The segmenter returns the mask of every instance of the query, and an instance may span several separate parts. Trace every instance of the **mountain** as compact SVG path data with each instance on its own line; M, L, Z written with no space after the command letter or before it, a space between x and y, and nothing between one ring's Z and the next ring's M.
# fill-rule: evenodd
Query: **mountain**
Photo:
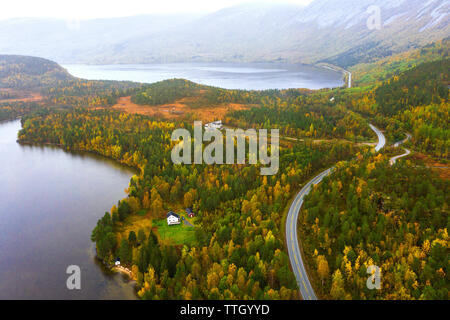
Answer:
M54 84L60 81L65 81L75 79L66 70L54 62L46 59L34 57L13 55L0 55L0 88L25 88L40 87Z
M71 26L62 20L38 19L17 19L0 21L0 53L25 54L46 57L62 63L132 63L210 61L246 62L267 61L278 61L300 63L328 62L345 67L421 46L450 36L450 2L446 0L316 0L306 7L284 4L253 3L226 8L206 15L151 15L135 17L81 21L80 25ZM367 21L371 16L367 9L374 5L379 7L381 15L381 30L367 28Z

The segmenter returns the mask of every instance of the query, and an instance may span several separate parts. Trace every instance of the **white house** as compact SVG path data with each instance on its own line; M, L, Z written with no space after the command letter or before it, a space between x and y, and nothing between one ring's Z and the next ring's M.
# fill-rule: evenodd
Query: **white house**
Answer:
M181 219L180 219L179 215L178 215L171 211L167 215L167 223L169 226L172 225L177 225L181 223Z
M205 125L205 128L206 130L211 129L216 129L221 130L223 127L222 121L220 120L218 121L212 122Z

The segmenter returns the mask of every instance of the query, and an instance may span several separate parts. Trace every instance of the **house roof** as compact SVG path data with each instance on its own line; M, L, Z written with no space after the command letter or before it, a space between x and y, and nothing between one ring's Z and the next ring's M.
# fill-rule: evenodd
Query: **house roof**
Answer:
M171 211L168 213L167 214L167 218L171 216L175 216L176 218L180 218L178 217L180 216L175 213Z
M193 213L192 209L191 208L187 208L185 209L186 213L189 213L187 214Z

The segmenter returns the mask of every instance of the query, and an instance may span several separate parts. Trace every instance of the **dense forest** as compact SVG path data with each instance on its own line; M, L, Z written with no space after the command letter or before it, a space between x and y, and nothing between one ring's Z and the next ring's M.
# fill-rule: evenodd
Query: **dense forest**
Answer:
M337 161L352 157L356 151L349 143L329 144L295 144L282 147L280 154L280 171L276 176L266 177L260 175L258 167L241 165L226 166L187 166L173 165L170 159L171 140L169 135L176 125L171 122L162 122L142 116L125 114L104 110L77 109L60 111L46 110L22 118L23 128L19 135L19 140L58 144L69 150L83 150L99 153L140 169L140 173L131 179L128 198L124 199L100 220L92 235L92 240L96 242L99 257L111 264L117 256L134 271L141 287L140 296L149 299L179 299L183 298L202 299L298 299L298 293L283 242L282 222L284 208L299 187L312 173L331 165ZM175 245L163 241L155 228L142 229L129 223L142 215L156 222L164 218L168 210L184 206L194 208L197 214L194 241ZM190 129L189 124L178 124Z
M399 76L400 74L421 64L438 60L441 60L449 57L450 41L450 37L427 45L419 49L415 49L383 58L371 63L362 63L354 65L350 69L353 73L353 81L354 85L361 87L369 85L379 84L395 76Z
M10 120L15 119L28 113L34 110L40 109L38 108L40 107L36 104L32 103L14 102L16 103L0 103L0 121Z
M300 215L300 235L308 266L319 297L331 299L449 299L449 210L448 181L437 176L422 162L404 159L391 167L387 155L396 154L397 150L389 149L382 155L369 154L364 144L375 138L368 122L384 128L390 144L405 138L405 133L411 133L412 138L407 147L448 163L450 139L448 88L448 40L414 51L404 62L400 56L358 66L360 81L370 87L311 91L298 89L257 91L229 90L195 84L187 80L175 79L147 85L128 82L96 81L51 76L63 72L44 61L41 68L28 61L13 63L6 70L0 63L0 83L10 88L33 88L43 95L41 106L25 103L5 103L0 106L0 121L21 117L23 129L19 132L19 141L54 144L71 151L88 151L114 159L138 170L131 179L126 198L119 201L98 222L92 234L99 258L111 266L117 258L131 270L139 285L139 296L145 299L298 299L298 290L284 243L284 217L290 200L314 174L337 163L335 173L314 189L306 199ZM169 155L172 148L171 133L178 128L193 130L191 120L165 121L155 118L109 110L118 97L130 96L134 103L144 105L170 104L181 100L192 107L200 108L233 103L246 105L242 110L229 111L222 120L231 128L279 128L282 136L295 139L282 139L280 154L280 170L276 176L260 176L259 166L241 165L174 165ZM164 220L168 211L179 212L191 207L196 214L192 227L182 226L167 230ZM367 268L377 264L382 270L382 291L371 291L366 288ZM18 70L28 65L31 71L23 76Z
M450 181L440 179L419 163L401 162L391 167L386 157L379 155L360 162L341 163L334 174L313 190L305 201L305 208L300 219L301 225L301 240L314 276L321 285L317 288L324 297L336 299L448 299L450 287L448 249L450 244L448 234L450 223L449 195ZM382 271L382 290L371 290L366 289L367 269L371 265L378 265Z
M143 105L157 105L173 103L183 98L183 103L195 108L232 103L241 104L250 107L245 110L230 111L223 120L227 125L234 127L271 128L275 126L280 129L282 134L290 137L299 138L344 138L352 141L369 139L374 135L363 118L342 106L338 108L330 100L330 96L321 92L314 94L309 90L292 89L286 90L267 90L261 91L229 90L196 84L186 80L175 79L164 81L149 85L142 89L138 89L132 97L132 102Z
M383 82L379 86L366 90L359 88L348 90L336 90L336 101L338 105L342 105L366 117L371 118L380 126L386 128L388 138L392 143L404 138L404 132L409 132L413 135L412 144L415 149L437 158L441 161L448 161L450 144L449 101L449 81L450 59L443 59L425 63L401 73Z
M118 97L126 96L129 95L142 86L141 84L123 81L96 81L90 80L76 79L74 80L61 82L57 86L44 88L41 91L48 101L49 104L60 106L85 107L108 107L116 103Z
M318 95L312 95L286 99L274 98L268 98L261 100L261 107L253 107L247 110L242 110L230 112L225 119L226 123L235 127L244 127L249 126L257 128L270 128L274 126L280 128L280 132L284 135L295 138L336 138L347 139L351 141L366 140L371 137L373 133L368 126L367 121L358 114L346 109L344 106L335 107L334 103L330 102L328 97L321 97Z
M449 75L450 65L450 59L446 59L433 62L422 64L415 68L404 72L399 76L385 82L375 90L375 100L378 106L378 111L387 116L393 116L406 109L411 107L424 106L432 104L440 104L441 101L448 102L449 98L449 93L448 86L450 83Z
M232 90L197 84L188 80L180 79L171 79L147 85L135 92L132 96L132 101L137 104L146 105L157 105L173 103L180 99L191 98L195 98L184 102L195 108L199 108L207 106L213 106L228 103L235 103L249 105L260 104L262 100L273 98L284 99L293 98L304 95L312 91L305 89L300 89L278 90L274 89L258 91L254 90Z
M184 79L172 79L151 84L146 86L137 92L132 96L132 102L143 105L160 105L174 102L182 98L197 96L201 94L201 90L205 90L210 87L200 85Z

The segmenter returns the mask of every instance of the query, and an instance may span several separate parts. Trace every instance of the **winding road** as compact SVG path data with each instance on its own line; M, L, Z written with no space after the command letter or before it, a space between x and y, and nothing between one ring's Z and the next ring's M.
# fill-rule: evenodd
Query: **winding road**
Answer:
M377 128L371 124L369 124L370 128L377 134L378 138L378 143L376 147L375 146L375 151L378 152L384 147L386 143L386 139L383 133Z
M300 293L304 300L317 300L317 297L312 286L305 268L298 240L297 231L298 216L304 201L305 196L308 195L313 185L319 184L324 178L332 173L334 167L332 167L319 174L306 184L296 196L290 207L286 221L286 244L288 248L288 252L292 268L296 278L297 283L299 287ZM383 134L380 130L372 125L370 125L371 129L377 134L379 140L375 150L377 152L381 150L385 146L386 142L385 136Z
M412 152L408 149L404 148L405 152L406 153L398 156L396 156L390 159L390 164L391 166L395 164L398 159L408 156ZM411 134L407 133L406 134L407 137L405 139L394 144L395 147L399 147L401 145L405 143L412 138Z

